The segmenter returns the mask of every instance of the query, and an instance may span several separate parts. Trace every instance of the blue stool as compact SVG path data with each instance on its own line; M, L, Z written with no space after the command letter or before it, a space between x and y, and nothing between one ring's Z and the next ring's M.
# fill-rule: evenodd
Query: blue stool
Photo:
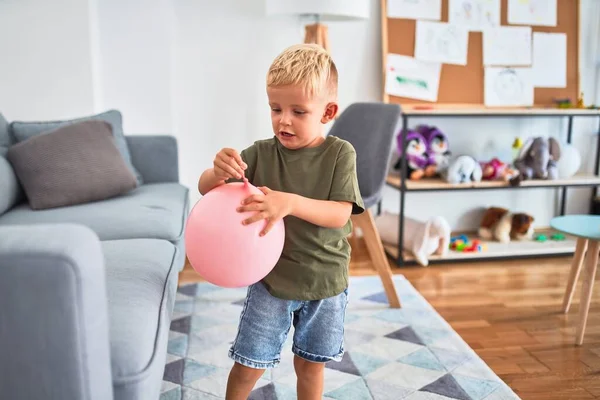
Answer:
M586 265L583 280L580 304L579 321L576 336L576 344L581 345L583 340L596 272L599 257L600 241L600 216L592 215L567 215L553 218L550 223L551 227L558 231L577 237L575 253L573 260L563 301L563 312L567 313L571 303L575 287L580 273L584 258L586 258Z

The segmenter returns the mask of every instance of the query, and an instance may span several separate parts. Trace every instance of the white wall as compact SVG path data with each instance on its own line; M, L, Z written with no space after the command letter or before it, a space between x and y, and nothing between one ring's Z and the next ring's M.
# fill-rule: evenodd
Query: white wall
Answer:
M33 0L0 0L0 110L8 119L28 119L65 118L93 112L93 90L92 57L90 50L89 13L89 0L57 0L53 1Z
M97 87L95 110L99 112L111 108L119 109L122 113L125 133L136 134L173 133L172 94L172 74L174 34L174 18L172 1L166 0L92 0L95 4L95 19L93 15L91 22L96 29L92 46L97 51L96 66Z
M181 180L192 189L192 202L199 198L195 188L199 174L211 164L215 153L224 146L242 149L257 139L271 136L271 131L264 82L267 68L274 56L285 47L303 40L305 22L291 17L265 17L263 0L228 0L210 1L182 0L59 0L49 3L38 0L5 0L0 2L0 110L9 118L62 118L117 108L123 112L126 133L173 133L179 139ZM379 0L371 0L372 15L369 21L328 23L332 52L340 71L340 103L343 108L354 101L379 101L382 80ZM406 215L423 218L434 213L444 215L456 229L473 228L479 207L496 204L532 213L540 226L546 224L558 207L556 190L523 190L408 194ZM427 122L436 124L450 135L452 152L484 156L508 151L515 136L555 135L565 139L567 120L533 119L463 119L413 120L412 123ZM599 1L582 0L582 29L581 75L583 91L591 96L600 90L597 77ZM585 171L592 171L598 120L576 118L573 138L583 157ZM569 212L587 211L590 189L569 189ZM386 187L384 209L398 210L399 194Z

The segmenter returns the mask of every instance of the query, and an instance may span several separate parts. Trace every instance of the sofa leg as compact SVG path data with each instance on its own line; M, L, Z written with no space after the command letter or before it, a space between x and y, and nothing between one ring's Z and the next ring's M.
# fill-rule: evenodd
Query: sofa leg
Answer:
M393 276L379 233L376 228L375 222L372 214L369 209L361 214L352 216L352 222L361 229L371 261L374 265L381 279L389 303L391 308L401 308L400 301L393 282Z

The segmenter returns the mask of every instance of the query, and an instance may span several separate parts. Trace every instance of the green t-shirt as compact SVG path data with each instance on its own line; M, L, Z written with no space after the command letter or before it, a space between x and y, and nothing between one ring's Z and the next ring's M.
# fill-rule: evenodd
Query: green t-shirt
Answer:
M254 186L266 186L272 190L291 193L317 200L345 201L353 203L353 214L363 213L364 209L356 174L356 154L352 144L334 136L328 136L322 144L316 147L293 150L287 149L275 138L257 141L251 146L241 152L241 157L248 166L245 176ZM285 228L285 241L282 255L274 268L262 281L272 295L280 298L298 300L314 300L327 298L341 293L348 285L348 266L351 250L347 237L351 232L351 219L341 228L337 229L321 227L292 216L284 217Z

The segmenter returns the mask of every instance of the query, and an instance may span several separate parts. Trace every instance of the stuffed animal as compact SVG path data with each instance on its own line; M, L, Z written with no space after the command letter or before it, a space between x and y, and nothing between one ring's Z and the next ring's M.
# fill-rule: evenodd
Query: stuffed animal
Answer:
M482 180L500 180L509 181L518 175L519 172L497 158L493 158L492 160L485 162L480 162L482 170Z
M404 216L404 223L403 248L408 251L412 252L416 260L421 266L429 266L429 256L436 254L443 257L448 254L450 245L451 230L447 221L442 216L435 216L430 218L425 221L422 221ZM399 216L385 211L375 219L376 226L383 242L397 246L399 239L398 225L399 223Z
M496 240L502 243L507 243L512 240L521 240L532 239L534 231L533 228L534 217L525 213L514 213L505 208L497 207L489 207L484 213L478 231L479 236L483 239L488 240Z
M482 170L480 164L472 157L464 155L458 157L450 163L449 167L441 173L443 177L448 183L456 184L458 183L477 182L482 180Z
M428 164L428 156L426 152L426 143L424 138L419 132L412 130L408 130L405 139L406 148L405 155L407 158L407 177L412 180L420 180L425 174L425 169ZM400 133L397 137L398 152L402 155L401 148L401 137ZM400 158L393 168L400 170L401 166L402 158Z
M451 153L449 150L449 144L446 135L435 126L420 125L415 129L424 137L427 147L428 161L428 165L425 170L425 175L429 177L434 176L440 173L449 167Z
M523 180L530 179L547 179L552 180L558 178L558 172L557 163L560 158L560 144L555 138L531 137L522 146L514 163L515 167L519 170L519 175L510 180L511 184L515 186L520 184Z

